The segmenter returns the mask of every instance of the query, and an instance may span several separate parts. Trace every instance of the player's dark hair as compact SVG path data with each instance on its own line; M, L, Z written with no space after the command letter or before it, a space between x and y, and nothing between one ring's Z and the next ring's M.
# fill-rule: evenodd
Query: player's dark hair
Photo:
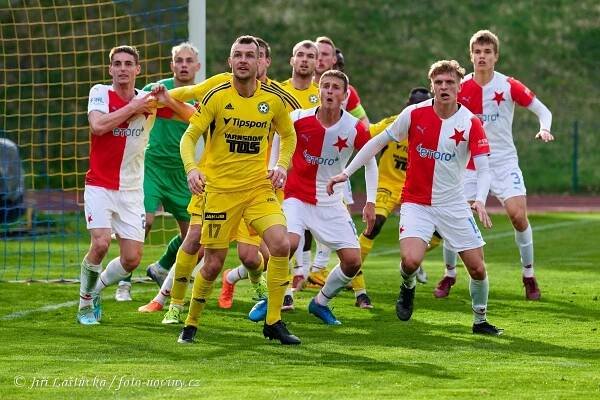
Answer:
M133 56L136 64L139 64L139 53L137 49L133 46L125 45L120 45L122 46L117 46L112 48L109 53L109 63L112 64L113 56L118 53L125 53L129 54Z
M343 81L344 87L344 91L345 93L348 89L349 83L349 79L345 73L339 70L332 70L334 69L326 71L322 75L320 81L321 82L324 80L322 79L330 76L335 77Z
M336 62L333 67L335 69L342 71L344 71L345 64L345 60L344 56L339 48L337 48L335 49L336 55Z
M258 58L259 46L258 42L254 36L247 35L243 35L243 36L238 37L234 42L231 47L232 51L234 47L239 44L254 44L256 47L256 55ZM231 55L231 50L230 53Z
M259 51L261 47L262 48L265 49L265 56L266 58L270 58L271 56L271 49L269 44L263 39L259 37L255 37L259 47Z
M410 91L406 104L407 106L410 105L419 103L429 99L432 97L430 92L427 88L423 87L415 87Z

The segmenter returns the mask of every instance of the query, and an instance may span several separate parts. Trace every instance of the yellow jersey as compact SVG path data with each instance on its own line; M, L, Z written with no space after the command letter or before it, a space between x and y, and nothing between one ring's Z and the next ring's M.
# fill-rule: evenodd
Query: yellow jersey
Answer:
M406 139L401 142L391 142L382 150L378 165L379 169L379 173L378 186L395 185L404 185L406 177L407 159L408 155L407 150L408 143ZM397 115L387 117L376 123L369 126L371 138L383 132L387 127L393 123L397 116Z
M271 186L270 181L266 179L269 135L274 127L281 137L281 149L277 165L287 169L296 145L296 134L281 90L272 85L257 82L256 92L250 97L241 97L233 85L233 79L215 87L206 94L194 115L190 119L190 125L183 136L180 147L183 162L186 173L196 167L194 160L194 147L200 135L210 127L203 156L203 172L206 178L206 192L222 192L241 191L260 186Z
M283 82L279 83L282 89L289 93L297 99L300 104L299 108L306 109L314 107L320 104L319 89L319 85L311 81L311 85L306 89L301 90L294 87L291 78Z
M208 92L211 89L232 79L232 74L228 72L224 72L213 76L198 84L185 86L173 89L169 91L170 96L177 100L184 102L192 101L200 102Z

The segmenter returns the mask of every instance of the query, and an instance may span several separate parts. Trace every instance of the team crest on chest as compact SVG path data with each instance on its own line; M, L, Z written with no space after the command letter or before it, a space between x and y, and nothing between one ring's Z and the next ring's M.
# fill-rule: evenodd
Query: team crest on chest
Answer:
M308 99L311 104L315 104L318 103L319 99L317 95L313 94L311 94Z
M344 148L348 148L349 147L347 143L348 139L346 137L345 139L338 136L338 138L337 142L332 145L335 147L337 147L339 152L341 152Z
M258 104L257 109L260 113L265 114L267 114L268 113L270 108L267 102L262 102Z
M498 107L502 101L506 101L503 96L504 92L496 92L495 90L494 94L494 98L492 100L497 102Z

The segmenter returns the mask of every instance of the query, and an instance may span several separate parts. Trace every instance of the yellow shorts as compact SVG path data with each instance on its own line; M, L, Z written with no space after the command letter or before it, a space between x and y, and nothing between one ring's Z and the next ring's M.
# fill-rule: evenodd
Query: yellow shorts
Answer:
M241 192L214 193L205 193L201 243L206 247L219 249L228 247L230 238L235 238L239 230L239 225L243 227L247 225L248 235L253 237L254 230L261 238L265 230L275 225L287 225L280 203L277 199L271 187L262 186ZM237 240L247 243L248 236L237 235Z
M400 203L400 197L402 189L402 186L389 184L380 183L379 187L377 189L376 201L375 210L376 214L381 215L387 218Z
M198 195L192 194L190 201L188 205L187 210L191 217L190 220L190 225L202 225L202 214L204 206L204 193Z

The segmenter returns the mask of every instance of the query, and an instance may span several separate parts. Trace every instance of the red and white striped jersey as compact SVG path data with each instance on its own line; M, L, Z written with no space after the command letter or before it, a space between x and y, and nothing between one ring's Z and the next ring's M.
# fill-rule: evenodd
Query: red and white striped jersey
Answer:
M113 130L100 135L91 135L89 170L86 174L86 185L97 186L112 190L134 190L141 189L143 185L144 169L144 150L148 140L148 136L155 116L151 114L146 115L136 114ZM97 84L90 90L88 106L88 114L92 111L99 111L106 114L113 112L127 105L128 102L119 97L111 85ZM136 98L143 97L147 92L136 90Z
M448 119L441 119L435 112L433 106L433 99L407 107L385 131L392 139L398 142L401 136L408 135L408 163L405 183L400 201L428 205L466 204L463 190L463 175L470 156L489 154L490 150L481 122L466 107L460 106L457 112Z
M326 191L328 179L342 172L355 149L359 151L370 138L369 132L360 121L346 111L342 111L342 116L336 124L328 128L323 127L316 117L317 106L309 109L292 111L291 116L297 136L297 144L292 160L292 166L288 173L288 179L284 190L285 198L295 198L310 204L327 205L341 202L344 183L337 184L335 193L329 197Z
M492 152L490 156L490 168L494 168L504 164L508 161L518 162L517 152L514 143L512 133L512 126L515 103L527 108L535 98L535 94L519 81L495 71L492 80L482 87L473 78L472 73L464 77L458 97L458 101L480 118L486 133ZM474 169L472 161L468 168Z

